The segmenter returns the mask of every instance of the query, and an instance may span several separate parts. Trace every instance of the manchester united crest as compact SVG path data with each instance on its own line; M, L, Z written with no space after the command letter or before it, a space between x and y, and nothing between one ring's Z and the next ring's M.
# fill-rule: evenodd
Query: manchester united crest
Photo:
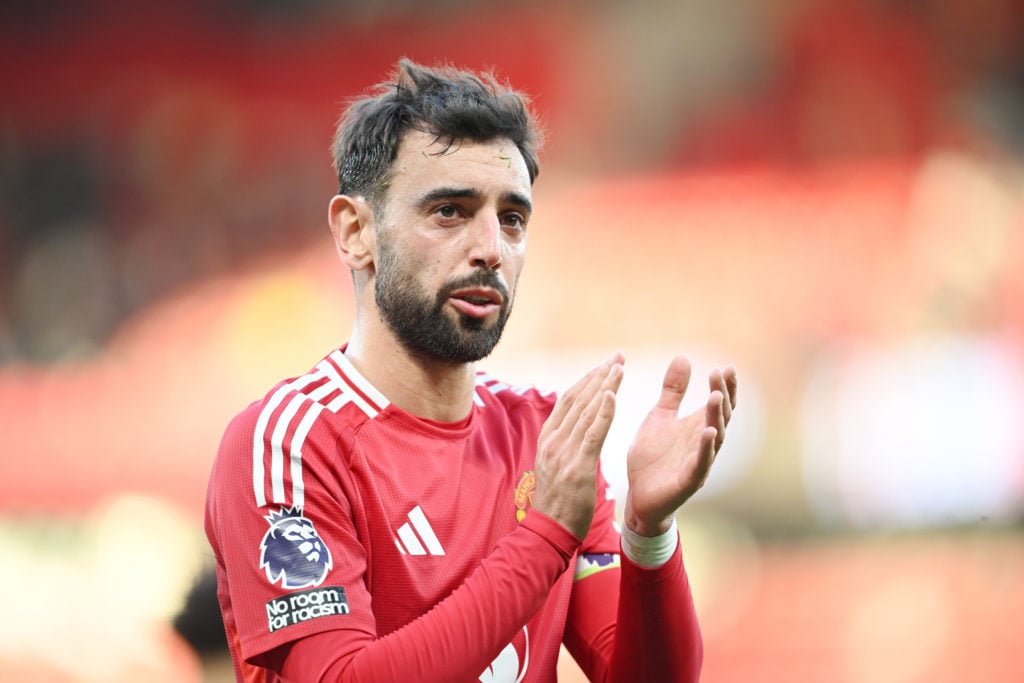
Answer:
M536 476L533 470L524 472L521 476L514 493L514 500L516 508L516 518L518 522L522 521L533 504L533 499L536 487Z

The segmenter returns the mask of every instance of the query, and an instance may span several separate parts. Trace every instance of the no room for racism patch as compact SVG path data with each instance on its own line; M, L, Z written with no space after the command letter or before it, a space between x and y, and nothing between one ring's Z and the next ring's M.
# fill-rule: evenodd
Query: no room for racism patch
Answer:
M350 611L344 587L338 586L326 586L293 593L270 600L266 604L269 631L272 633L285 627L322 617L348 614Z

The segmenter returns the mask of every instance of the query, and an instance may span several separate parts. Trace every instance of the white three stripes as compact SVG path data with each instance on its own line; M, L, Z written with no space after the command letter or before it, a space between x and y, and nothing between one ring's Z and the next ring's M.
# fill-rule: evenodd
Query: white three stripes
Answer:
M285 463L285 441L288 430L302 410L301 416L287 448L291 481L291 505L298 508L304 506L304 490L302 470L302 447L319 414L325 409L336 412L349 402L354 403L371 418L378 414L377 406L372 406L346 383L332 364L326 359L318 363L315 370L278 388L263 407L255 426L253 444L253 488L257 506L266 506L265 481L265 445L264 436L271 425L272 416L288 395L292 396L274 423L270 438L270 469L272 501L278 503L286 502L284 473ZM361 390L381 407L388 406L388 401L360 375L339 350L330 355ZM325 406L321 401L333 393L339 394ZM324 383L312 391L303 391L316 382Z
M290 392L299 391L323 377L322 372L317 371L299 378L279 388L270 398L260 414L254 431L253 450L253 484L257 505L262 506L266 504L264 489L265 472L264 467L264 441L263 436L266 431L272 414ZM277 425L272 436L272 449L271 472L274 498L278 499L279 490L283 498L283 454L280 446L289 421L281 420Z
M396 546L402 554L417 555L428 555L441 556L445 554L439 541L423 512L418 505L408 513L409 523L402 524L397 531L399 539L395 539Z

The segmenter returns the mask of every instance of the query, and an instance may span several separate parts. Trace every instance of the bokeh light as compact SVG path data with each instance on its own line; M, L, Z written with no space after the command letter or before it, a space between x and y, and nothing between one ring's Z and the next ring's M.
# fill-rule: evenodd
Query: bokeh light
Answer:
M302 373L347 337L353 319L352 282L333 252L324 218L334 186L327 147L341 104L381 79L400 57L489 69L529 93L549 133L534 197L527 264L505 339L482 367L505 382L561 390L616 348L627 356L626 378L602 462L619 501L626 490L624 455L673 355L686 353L696 366L684 410L699 404L710 368L732 362L740 370L739 410L708 484L679 513L684 552L705 633L704 681L1018 681L1019 616L1024 613L1024 227L1024 6L1014 0L887 2L876 0L651 3L448 0L442 3L186 2L130 6L109 0L3 4L0 13L0 424L6 454L0 461L0 582L10 590L0 628L0 679L42 681L220 681L234 678L216 628L218 615L209 590L210 553L201 530L206 478L223 429L231 417L281 379ZM580 676L566 659L561 681Z

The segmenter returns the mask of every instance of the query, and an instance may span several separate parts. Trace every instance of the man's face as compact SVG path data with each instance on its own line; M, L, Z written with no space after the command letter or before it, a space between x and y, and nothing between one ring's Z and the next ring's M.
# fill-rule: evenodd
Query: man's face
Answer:
M417 355L453 363L473 362L488 355L498 342L511 309L516 285L524 262L526 224L530 216L530 182L526 165L514 144L504 139L483 143L464 143L441 153L445 146L426 133L412 132L405 136L395 162L383 206L378 216L375 300L382 317L405 347Z

